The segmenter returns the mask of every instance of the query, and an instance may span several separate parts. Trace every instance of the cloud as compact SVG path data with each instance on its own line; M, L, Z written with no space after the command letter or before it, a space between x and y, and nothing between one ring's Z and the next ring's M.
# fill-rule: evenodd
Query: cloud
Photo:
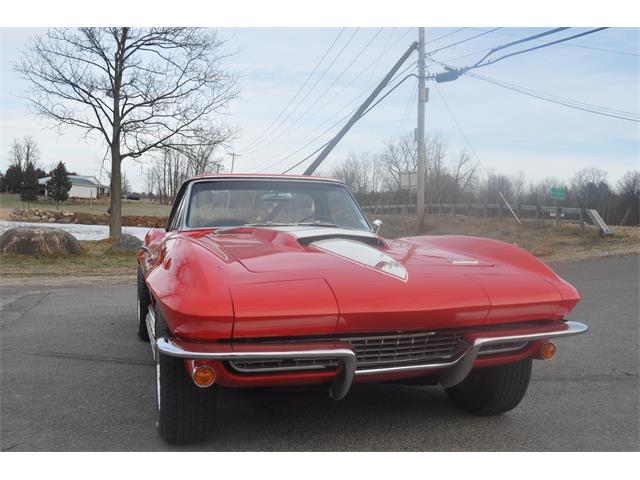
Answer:
M236 163L237 171L251 171L278 161L308 142L359 104L413 40L415 29L384 29L361 56L357 56L378 29L361 29L330 68L326 68L354 31L347 28L307 85L309 94L293 115L285 112L283 126L255 142L296 93L341 30L336 28L242 28L220 30L220 37L227 39L226 50L235 54L225 60L228 68L240 75L241 96L232 103L224 120L240 128L242 135L231 149L242 154ZM608 171L610 181L615 181L628 169L637 168L640 155L640 125L586 113L542 101L465 76L454 82L439 85L440 91L472 145L487 167L515 174L521 170L532 180L550 175L568 177L581 166L596 165ZM559 45L509 59L478 71L483 75L558 96L629 111L640 112L639 57L567 45ZM61 135L27 114L25 103L18 96L26 86L11 68L32 29L9 30L2 30L0 77L0 154L8 150L12 138L30 134L40 141L44 164L62 160L80 173L97 174L105 146L98 140L86 142L76 130L68 129ZM410 135L415 127L416 106L408 102L414 89L413 80L403 85L354 126L322 167L323 171L353 151L377 152L385 146L383 142L399 133ZM449 142L452 155L468 146L432 83L427 110L427 133L441 135ZM574 41L576 45L638 53L638 29L614 28ZM541 29L504 29L438 53L438 58L447 60L523 37ZM342 123L273 170L281 171L303 158L332 137ZM136 190L144 187L139 163L126 162L123 167ZM432 49L477 33L478 29L469 29L432 44ZM450 29L427 29L427 41L454 30ZM455 60L459 66L480 58L475 54ZM319 98L317 103L304 117L300 114ZM6 157L0 156L0 168L6 168ZM321 98L322 93L335 80L335 86ZM324 78L311 90L311 85L324 73ZM305 88L292 105L307 94ZM385 55L380 53L393 44ZM356 78L368 66L368 71Z

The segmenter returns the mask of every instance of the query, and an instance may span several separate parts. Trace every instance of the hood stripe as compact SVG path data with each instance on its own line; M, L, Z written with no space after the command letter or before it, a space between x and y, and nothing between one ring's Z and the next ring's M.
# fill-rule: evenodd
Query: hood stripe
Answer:
M311 246L369 268L377 272L406 282L408 279L408 270L396 260L375 248L359 241L341 238L334 238L311 242Z

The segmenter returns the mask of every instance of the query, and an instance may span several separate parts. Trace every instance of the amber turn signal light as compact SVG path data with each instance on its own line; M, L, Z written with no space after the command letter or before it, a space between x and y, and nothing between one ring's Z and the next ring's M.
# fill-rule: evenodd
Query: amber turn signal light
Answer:
M199 366L194 369L193 374L193 378L194 382L198 387L205 388L210 386L214 383L216 379L216 374L212 367L206 366Z
M541 359L548 360L554 357L557 350L556 346L551 342L550 341L546 341L541 345L539 353Z

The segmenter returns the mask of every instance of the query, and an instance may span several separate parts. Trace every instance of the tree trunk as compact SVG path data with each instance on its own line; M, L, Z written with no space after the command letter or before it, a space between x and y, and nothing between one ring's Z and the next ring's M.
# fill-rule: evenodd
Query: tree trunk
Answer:
M121 167L120 148L119 144L114 144L111 149L112 162L111 163L111 196L110 209L109 232L110 239L117 240L121 235L122 228L121 199L122 194L121 181Z
M111 166L111 195L110 210L109 233L110 239L116 240L121 236L122 230L122 201L121 161L122 162L120 146L121 138L121 120L120 101L122 81L123 63L124 48L128 33L128 28L124 26L121 30L115 61L115 66L114 81L112 93L113 97L113 118L112 131L111 154L112 159Z

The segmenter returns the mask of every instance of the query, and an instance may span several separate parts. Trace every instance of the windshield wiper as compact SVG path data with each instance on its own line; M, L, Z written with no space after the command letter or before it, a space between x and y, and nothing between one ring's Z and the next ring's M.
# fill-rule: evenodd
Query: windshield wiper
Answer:
M336 224L320 220L317 220L313 222L296 223L295 225L304 226L312 226L325 227L342 228L346 229L353 230L354 228Z
M296 225L292 223L274 222L259 222L257 223L249 223L244 225L243 227L272 227L289 226Z
M287 226L293 224L284 223L280 223L266 222L264 223L248 223L240 225L220 227L213 227L216 228L215 233L224 233L228 231L232 231L238 229L250 227L271 226Z

